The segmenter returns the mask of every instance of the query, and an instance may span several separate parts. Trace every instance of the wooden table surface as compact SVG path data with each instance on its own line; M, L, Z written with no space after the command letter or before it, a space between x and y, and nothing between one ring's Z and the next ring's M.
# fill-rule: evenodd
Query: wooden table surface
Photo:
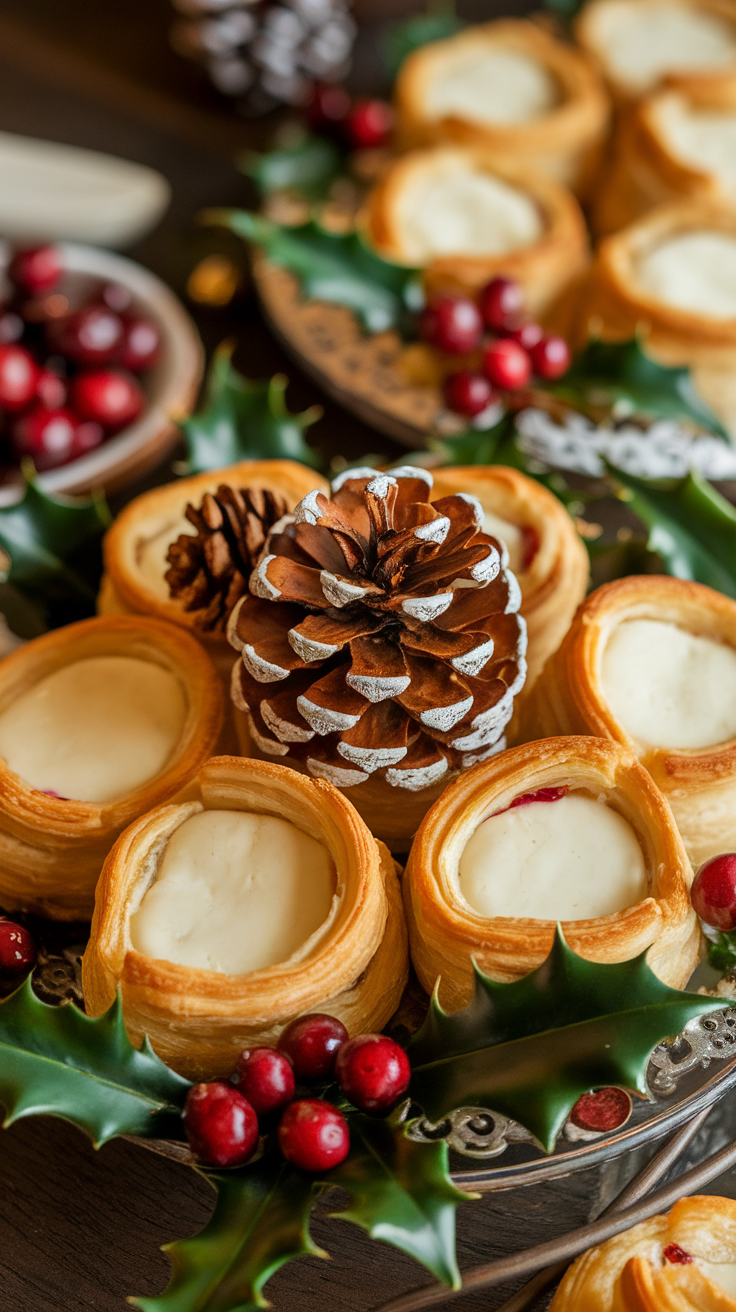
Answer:
M209 87L199 72L171 54L165 37L172 13L164 0L0 0L0 128L104 150L159 168L173 185L173 205L159 228L130 252L183 292L188 272L219 238L194 227L193 217L202 207L249 203L254 198L233 161L243 149L263 144L274 125L242 121ZM168 1280L168 1262L159 1245L196 1233L207 1221L214 1197L198 1174L119 1140L95 1153L83 1135L59 1120L35 1119L20 1123L0 1136L0 1312L124 1312L126 1295L160 1293ZM331 1263L311 1258L289 1264L266 1289L278 1312L367 1312L395 1294L427 1282L426 1274L410 1260L387 1246L372 1243L355 1227L317 1215L314 1237L333 1254ZM459 1259L465 1268L526 1247L583 1223L622 1183L631 1163L556 1183L493 1196L459 1209ZM288 399L293 410L323 401L325 415L312 431L312 439L331 455L397 454L391 443L317 394L314 385L298 373L263 328L254 300L247 295L227 311L197 311L197 322L208 347L234 333L241 367L254 379L282 369L291 377ZM375 14L397 13L395 0L362 0L367 21L357 59L357 85L374 86L378 74ZM509 1289L481 1292L442 1304L470 1312L496 1308ZM471 18L527 9L526 3L469 2L463 11ZM710 1137L713 1148L728 1134L734 1107L728 1106ZM724 1178L713 1189L736 1197L736 1179ZM707 1149L703 1131L691 1151L690 1160Z

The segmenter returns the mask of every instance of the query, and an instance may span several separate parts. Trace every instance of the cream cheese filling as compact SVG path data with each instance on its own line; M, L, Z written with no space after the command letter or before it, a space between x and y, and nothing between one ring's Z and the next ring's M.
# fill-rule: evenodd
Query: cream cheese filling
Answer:
M165 575L169 568L167 554L170 546L180 535L197 536L194 527L182 514L173 517L162 527L149 537L141 537L136 543L136 562L141 579L160 600L170 599L169 587L165 580Z
M508 521L483 507L483 531L494 537L506 546L509 556L509 564L512 572L517 575L523 572L525 549L523 530L519 526Z
M291 823L278 817L234 811L205 810L185 820L172 834L163 853L155 879L129 922L132 946L149 958L162 959L184 966L239 975L287 961L308 943L327 921L335 894L335 870L326 847Z
M543 64L523 53L512 49L497 48L473 52L467 51L452 61L442 62L427 89L425 109L428 118L435 120L451 116L478 123L496 125L526 123L547 114L559 101L559 86Z
M642 92L654 87L666 74L705 68L721 68L736 61L736 35L732 26L716 16L681 3L671 3L666 0L656 5L642 4L640 0L620 0L603 8L597 19L597 40L598 54L608 68L622 83Z
M736 192L736 111L694 108L683 96L671 96L666 98L657 111L658 127L669 150L680 162L702 173L714 175L728 191Z
M694 1256L694 1262L705 1276L731 1297L736 1298L736 1262L714 1263Z
M614 630L603 651L600 675L603 694L613 714L626 731L643 747L698 749L724 742L736 736L736 650L727 645L689 632L669 622L640 619L625 621Z
M724 232L703 230L679 234L665 241L638 259L635 276L640 287L651 297L675 308L717 319L736 319L736 236Z
M409 261L422 265L441 255L497 255L534 243L543 235L543 224L540 212L530 196L496 177L462 161L428 171L424 169L404 187L397 209L399 236L403 255Z
M648 896L647 874L642 850L631 826L621 815L602 802L575 792L553 802L531 802L483 820L467 843L459 863L459 890L473 911L484 917L518 917L551 920L586 919L613 914Z
M103 804L133 791L163 770L180 740L187 714L187 703L183 687L174 674L156 664L138 658L105 656L77 661L44 678L16 699L0 716L0 756L4 757L10 769L34 789L81 801Z

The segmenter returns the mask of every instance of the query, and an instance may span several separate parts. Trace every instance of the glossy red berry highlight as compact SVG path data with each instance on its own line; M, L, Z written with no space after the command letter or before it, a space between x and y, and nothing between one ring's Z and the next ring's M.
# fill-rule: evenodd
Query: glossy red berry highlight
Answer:
M339 1051L335 1069L336 1077L345 1096L359 1109L368 1112L385 1112L407 1091L411 1076L411 1067L406 1053L395 1041L381 1034L367 1034L350 1039Z
M349 1036L346 1027L336 1018L323 1014L313 1014L298 1018L285 1029L278 1040L277 1049L290 1060L296 1077L303 1080L325 1080L332 1077L338 1052Z
M67 398L67 390L65 381L56 373L50 369L42 368L38 374L35 392L37 399L47 408L54 409L65 406Z
M530 354L534 371L539 377L545 380L555 380L565 374L569 368L571 360L570 351L566 341L562 337L555 335L548 335L542 337L538 343L532 347Z
M631 1114L632 1104L629 1095L622 1089L611 1087L582 1095L575 1104L570 1115L573 1123L580 1128L598 1132L610 1131L623 1125Z
M73 380L71 387L71 403L80 417L100 424L110 432L118 431L133 422L142 412L145 402L144 395L137 381L130 375L110 369L81 374Z
M529 352L542 340L545 335L541 325L535 322L527 322L516 328L510 330L507 335Z
M0 919L0 976L11 978L27 973L35 965L37 954L33 938L24 927L9 920Z
M64 407L52 409L38 404L17 420L12 431L12 444L18 458L30 457L38 470L50 469L67 462L74 454L74 441L78 424L76 416Z
M233 1167L245 1164L253 1154L258 1141L258 1121L253 1107L238 1090L223 1082L199 1083L188 1092L183 1116L185 1131L192 1151L204 1162L222 1167Z
M345 119L345 128L351 145L356 148L380 148L388 143L394 125L394 114L391 105L381 99L362 99L355 102Z
M34 295L49 291L57 285L62 273L61 257L57 248L51 244L33 247L17 249L14 253L8 266L8 276L13 284L26 293Z
M494 390L488 379L482 374L469 371L461 371L446 378L443 391L446 403L454 412L472 417L476 416L488 408L495 396Z
M278 1128L278 1139L283 1156L299 1169L313 1173L326 1171L340 1164L348 1154L350 1146L349 1128L343 1115L332 1105L323 1101L303 1099L291 1103L284 1112Z
M295 1091L295 1081L293 1069L287 1057L273 1048L262 1047L241 1052L233 1083L251 1104L258 1116L267 1115L283 1108L293 1099Z
M697 914L706 924L726 932L736 929L736 853L727 853L713 857L698 868L691 892L692 904Z
M123 338L123 324L120 316L103 304L92 304L77 311L61 322L50 325L49 333L53 346L69 359L78 364L87 365L103 365L112 361L121 346Z
M524 310L524 292L520 284L511 278L499 276L495 278L483 288L480 298L480 305L483 318L487 327L496 332L502 332L518 327Z
M491 342L485 349L483 365L487 377L496 387L506 390L514 390L527 386L531 378L532 371L529 354L516 342L509 337Z
M476 304L468 298L460 297L444 297L436 300L423 311L420 320L420 332L424 340L444 352L452 354L463 354L471 352L479 347L483 326L482 317Z
M0 348L0 408L12 413L23 409L30 404L34 397L39 376L39 368L30 353L22 346L14 344L2 344Z
M123 324L123 336L121 345L117 355L117 361L122 368L135 372L140 372L153 366L159 358L161 345L160 333L156 325L149 319L141 317L128 317Z

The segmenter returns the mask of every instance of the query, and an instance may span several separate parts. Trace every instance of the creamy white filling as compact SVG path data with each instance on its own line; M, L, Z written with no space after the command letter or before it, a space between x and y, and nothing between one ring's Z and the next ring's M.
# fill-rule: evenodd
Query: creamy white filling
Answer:
M528 122L548 113L559 101L558 85L543 64L521 52L509 49L485 49L480 53L466 51L451 62L445 61L438 65L438 74L428 85L425 108L428 118L435 119L452 116L482 124L512 124Z
M644 91L656 85L666 74L704 68L721 68L736 61L736 36L732 27L717 16L681 3L671 3L666 0L656 5L642 4L640 0L620 0L617 4L611 3L599 13L596 25L598 52L604 63L621 82L639 91Z
M631 826L616 812L603 803L573 792L554 802L531 802L482 821L468 842L459 862L459 885L462 896L474 911L485 917L527 917L552 920L584 919L613 914L647 896L647 876L642 850Z
M636 266L636 278L639 285L647 294L666 305L717 319L730 319L736 317L736 236L718 231L693 231L672 237L641 257Z
M421 265L440 255L497 255L533 243L542 236L543 224L539 210L530 196L489 173L474 169L463 161L418 174L403 190L398 209L398 223L401 246L405 259Z
M658 126L664 140L670 151L680 162L701 172L715 176L728 191L736 192L736 110L695 109L683 96L671 96L664 100L657 113Z
M141 579L159 599L169 599L169 589L164 577L169 567L167 555L170 546L181 535L196 536L193 525L181 514L174 517L149 538L139 538L136 544L136 561Z
M0 753L12 771L33 788L77 800L103 804L133 791L164 768L181 738L187 712L186 697L181 683L171 672L151 662L135 658L108 656L79 660L51 674L20 696L0 717Z
M483 531L493 536L505 545L509 554L509 564L513 573L517 575L523 571L524 555L524 543L523 530L517 525L508 521L483 507Z
M155 878L130 922L132 946L150 958L161 959L189 967L239 975L287 961L326 923L335 893L335 871L326 847L288 821L271 816L233 811L207 810L188 818L169 838Z
M721 1289L732 1297L736 1297L736 1263L714 1263L694 1256L694 1261L701 1271Z
M614 630L603 652L600 672L602 691L615 717L628 733L642 746L687 749L703 748L727 741L736 735L736 650L725 644L693 634L671 623L646 619L625 621Z

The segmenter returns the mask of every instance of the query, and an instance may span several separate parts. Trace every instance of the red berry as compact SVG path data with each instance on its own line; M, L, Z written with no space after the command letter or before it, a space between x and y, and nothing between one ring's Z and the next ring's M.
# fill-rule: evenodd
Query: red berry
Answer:
M470 416L476 416L488 408L495 396L494 390L485 375L468 371L461 371L449 376L444 382L444 395L448 407L455 412Z
M52 370L43 367L38 375L35 393L37 398L46 408L54 409L65 406L67 398L67 391L65 382L59 375Z
M9 920L0 919L0 975L11 977L27 973L35 964L37 955L35 945L31 936L25 928Z
M234 1084L252 1105L258 1116L266 1115L282 1108L293 1099L295 1091L295 1080L293 1070L287 1058L273 1048L262 1047L251 1050L245 1050L239 1058Z
M348 1154L350 1146L350 1137L347 1122L341 1113L329 1103L319 1100L302 1099L292 1102L284 1112L279 1125L278 1134L279 1144L284 1157L300 1169L310 1172L326 1171L340 1164Z
M258 1121L253 1107L238 1090L223 1082L199 1083L188 1092L183 1117L186 1135L193 1152L204 1162L222 1167L233 1167L245 1164L253 1154L258 1141Z
M508 810L535 803L550 803L561 799L566 796L569 791L568 785L545 787L514 799L505 810Z
M381 99L363 99L355 102L345 120L345 126L350 143L354 148L377 148L386 145L391 135L394 124L394 114L391 105Z
M663 1259L672 1264L677 1265L683 1265L692 1264L693 1260L692 1256L678 1244L673 1242L666 1246L663 1250Z
M94 421L110 431L118 431L134 421L144 408L145 399L138 382L129 375L113 369L108 369L81 374L74 379L71 386L71 404L82 419Z
M444 297L433 302L423 313L420 320L420 331L424 339L441 351L454 354L471 352L477 348L480 342L483 326L481 315L475 303L467 298L459 297Z
M322 1014L313 1014L301 1017L291 1023L282 1033L277 1044L278 1050L289 1058L297 1078L306 1080L329 1079L333 1074L337 1053L349 1037L347 1029L337 1018Z
M534 371L539 377L546 380L554 380L566 373L569 368L571 359L569 347L562 337L555 335L542 336L540 341L530 351Z
M130 317L124 321L122 344L117 356L117 362L125 369L135 372L146 370L156 363L159 355L161 343L160 333L157 327L151 320L140 317Z
M14 311L9 310L5 310L0 317L0 342L5 343L17 342L22 338L25 326L22 317Z
M698 868L691 892L692 904L698 916L707 924L723 931L731 931L736 929L736 853L727 853L713 857Z
M102 288L100 294L100 300L110 309L121 315L130 309L132 302L132 294L124 285L117 283L107 283Z
M105 435L104 430L100 424L93 421L83 421L77 425L72 444L69 457L70 460L77 459L95 449L103 442Z
M500 332L517 328L524 310L524 291L520 284L511 278L499 276L495 278L483 288L480 298L481 310L486 326L493 331Z
M524 348L510 338L506 338L490 342L484 350L484 370L491 383L500 388L510 390L521 388L529 383L532 371L530 358Z
M19 458L30 457L38 470L50 469L62 464L73 458L73 448L78 422L74 414L64 408L50 409L38 404L18 419L13 427L12 438L14 450Z
M121 317L104 305L93 304L78 311L64 320L50 325L49 332L54 347L75 363L89 365L101 365L110 362L119 350L123 337L123 325Z
M507 335L529 352L544 338L544 332L541 326L534 322L529 322L510 330Z
M318 129L333 127L344 120L350 111L351 103L350 96L344 87L339 85L316 83L313 89L311 99L306 109L307 118L312 127Z
M345 1096L358 1108L367 1112L385 1112L407 1091L411 1076L411 1067L405 1051L393 1040L380 1034L367 1034L350 1039L339 1051L335 1069L336 1077Z
M23 409L31 403L34 398L39 374L38 366L26 348L16 344L2 344L0 348L0 408L12 413Z
M580 1128L599 1132L608 1131L618 1128L628 1120L632 1110L631 1098L624 1090L611 1087L582 1095L575 1104L570 1115L573 1123Z
M57 248L51 244L28 248L22 248L15 251L8 266L8 276L15 286L32 295L48 291L55 287L61 277L62 269L60 254Z

